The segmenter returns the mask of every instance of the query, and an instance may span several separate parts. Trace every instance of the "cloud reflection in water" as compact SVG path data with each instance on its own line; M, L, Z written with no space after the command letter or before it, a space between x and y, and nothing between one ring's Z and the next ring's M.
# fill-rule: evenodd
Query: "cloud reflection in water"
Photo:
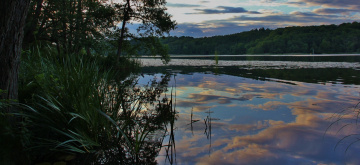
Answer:
M282 83L278 81L263 81L240 77L225 75L217 75L196 73L192 75L177 74L176 78L177 94L176 108L179 112L179 117L176 125L177 129L175 133L177 160L177 164L286 164L356 164L360 163L360 157L356 155L360 152L360 146L354 143L345 154L346 148L351 141L345 141L345 145L340 143L334 151L334 148L341 138L352 133L360 133L355 127L350 126L338 131L342 127L341 123L333 126L327 130L333 121L334 114L353 106L358 103L357 85L350 86L327 84L318 84L298 82ZM204 120L209 114L204 112L213 111L211 117L218 120L212 120L212 138L211 143L204 133L205 127ZM200 121L192 124L194 128L190 129L190 115L192 107L194 114L194 118ZM157 159L160 164L164 163L162 156ZM163 150L159 155L164 155ZM343 117L354 117L350 115Z

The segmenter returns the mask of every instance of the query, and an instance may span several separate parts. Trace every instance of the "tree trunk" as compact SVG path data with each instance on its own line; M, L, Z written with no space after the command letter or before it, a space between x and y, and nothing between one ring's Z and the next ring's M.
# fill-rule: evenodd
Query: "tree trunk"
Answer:
M120 37L118 41L118 45L117 58L117 62L119 62L121 55L123 47L122 48L125 32L125 28L126 24L130 19L131 6L130 5L130 0L127 0L126 7L124 7L124 17L123 19L121 32Z
M24 30L25 21L28 10L30 4L30 0L1 0L0 3L0 89L7 91L0 95L0 99L18 99L18 71L20 63L20 59L22 43L24 35L23 28Z
M117 62L119 62L122 52L122 48L124 37L125 32L125 28L126 22L124 18L122 25L122 27L120 37L118 41L118 45L117 58Z

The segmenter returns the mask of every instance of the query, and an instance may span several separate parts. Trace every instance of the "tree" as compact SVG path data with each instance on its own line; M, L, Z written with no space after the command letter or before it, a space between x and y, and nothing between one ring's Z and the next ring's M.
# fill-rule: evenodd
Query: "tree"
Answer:
M155 36L163 36L164 33L168 33L172 30L175 29L176 23L175 21L171 20L171 15L165 12L167 9L165 6L167 0L123 0L126 2L123 4L119 3L114 5L117 11L118 16L121 21L121 29L118 29L120 32L118 39L117 59L119 60L122 54L123 50L124 42L127 38L136 39L139 37L151 38ZM126 25L130 23L140 23L140 25L137 29L138 34L136 36L132 34L126 29ZM158 42L153 43L157 44Z
M110 28L114 26L115 18L115 11L106 1L100 0L34 0L31 4L29 15L27 20L25 44L27 45L37 40L46 41L56 45L59 53L77 53L81 50L86 49L89 54L90 52L90 48L95 49L99 40L103 40L108 32L109 33Z
M21 50L24 33L23 31L26 17L30 2L30 0L1 0L0 3L0 89L7 91L0 95L0 99L18 99L18 72L20 61Z
M176 23L170 19L170 15L166 13L165 0L126 0L115 2L107 0L33 0L31 6L27 23L26 30L25 46L37 40L46 41L57 47L59 53L78 53L84 49L90 54L90 48L92 51L99 49L99 45L106 45L116 41L117 55L118 61L123 51L130 53L128 48L130 39L142 41L140 38L150 38L156 36L161 36L166 33L175 28ZM138 34L132 34L127 30L127 25L134 23L139 24L138 30ZM160 45L157 40L151 46ZM160 48L158 53L164 52L164 48ZM147 43L141 46L147 46L150 44ZM119 23L121 27L118 27ZM149 40L154 41L154 39Z

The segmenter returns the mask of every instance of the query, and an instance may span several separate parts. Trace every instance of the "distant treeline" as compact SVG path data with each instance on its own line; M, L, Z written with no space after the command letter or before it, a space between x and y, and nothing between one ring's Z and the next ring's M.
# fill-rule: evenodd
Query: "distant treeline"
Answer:
M162 43L168 46L169 50L168 54L208 55L216 54L229 54L233 55L240 54L305 54L344 53L360 53L360 23L356 22L351 23L345 23L338 25L306 26L308 27L292 27L280 28L273 30L262 28L235 34L219 36L199 38L187 37L168 37L160 39Z

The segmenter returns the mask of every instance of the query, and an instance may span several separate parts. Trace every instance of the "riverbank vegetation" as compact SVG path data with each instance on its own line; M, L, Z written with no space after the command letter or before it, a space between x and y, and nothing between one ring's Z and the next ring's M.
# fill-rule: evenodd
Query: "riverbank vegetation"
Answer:
M165 63L168 59L166 48L159 44L158 37L174 29L176 24L166 12L165 1L142 1L128 0L115 3L101 0L37 0L15 3L11 0L1 1L2 11L7 12L4 7L13 4L24 4L24 9L30 9L23 27L15 29L19 40L14 41L10 40L2 40L0 49L2 61L0 67L1 86L0 91L0 143L2 147L0 155L0 164L32 164L43 163L52 164L56 163L77 164L133 164L156 163L155 159L162 145L162 141L168 132L167 125L175 120L176 113L172 104L172 98L164 95L168 90L167 84L171 75L165 75L160 78L152 80L145 86L138 84L139 64L129 58L136 55L135 51L139 46L150 50L151 54L161 54ZM10 22L1 26L0 31L2 35L7 33L6 29L14 29L12 20L2 15L1 22ZM131 23L139 23L138 33L131 33L126 26ZM12 48L12 44L23 49L11 52L6 52L5 48ZM129 39L138 41L136 45L129 45ZM19 10L13 10L14 14L22 15ZM18 18L24 20L26 14ZM162 49L153 49L158 46Z
M1 128L10 130L2 132L2 138L7 138L2 142L3 160L8 160L7 164L21 164L29 162L36 163L44 163L65 162L69 164L85 163L106 164L141 164L151 162L155 162L155 158L162 145L162 141L167 132L166 126L174 117L171 98L164 97L163 93L167 91L167 85L170 75L152 81L146 86L142 87L137 84L137 76L128 74L119 76L120 72L101 69L102 58L96 57L90 59L79 55L63 56L33 54L24 59L20 72L19 104L12 103L19 111L15 113L3 114L2 118L6 119L6 115L14 115L18 121L13 127L5 124Z
M274 29L274 30L262 28L256 29L249 31L235 34L220 36L198 38L188 37L167 37L161 40L161 42L169 47L169 54L200 55L213 55L216 50L220 54L236 55L243 54L311 54L340 53L360 53L360 23L356 22L352 23L345 23L338 25L306 26L308 27L290 27Z

